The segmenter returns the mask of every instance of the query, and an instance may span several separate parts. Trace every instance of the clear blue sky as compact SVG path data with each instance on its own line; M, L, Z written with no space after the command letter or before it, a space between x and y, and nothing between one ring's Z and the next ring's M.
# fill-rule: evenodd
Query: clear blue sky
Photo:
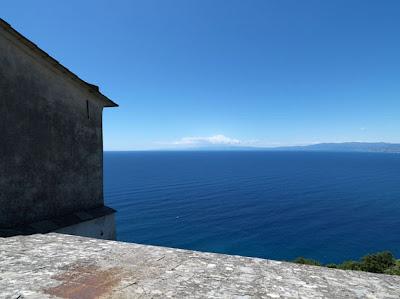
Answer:
M213 0L73 1L30 1L6 0L1 3L0 16L83 79L100 86L102 92L120 104L120 108L104 110L104 145L106 150L121 150L177 147L213 143L266 146L349 141L375 141L400 142L400 1L337 0L333 1L262 0L258 1Z

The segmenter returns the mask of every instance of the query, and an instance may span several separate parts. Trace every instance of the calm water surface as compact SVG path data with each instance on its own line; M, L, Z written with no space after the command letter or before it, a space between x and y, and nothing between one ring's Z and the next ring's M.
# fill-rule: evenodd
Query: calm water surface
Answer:
M324 262L338 262L348 259L357 259L364 254L388 249L400 258L400 154L287 152L105 152L105 194L106 204L118 210L117 219L117 231L119 240L132 242L283 260L291 260L298 256L314 258Z

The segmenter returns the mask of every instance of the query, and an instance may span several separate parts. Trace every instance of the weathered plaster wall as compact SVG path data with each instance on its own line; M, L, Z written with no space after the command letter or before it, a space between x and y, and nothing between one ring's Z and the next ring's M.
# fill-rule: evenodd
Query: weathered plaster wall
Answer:
M102 168L102 104L94 95L81 87L47 62L33 53L7 32L0 28L0 177L0 227L10 227L70 213L80 210L103 205ZM87 114L87 100L90 108L90 119Z
M55 233L74 235L99 239L112 240L116 239L115 214L110 214L92 220L86 221L81 222L77 224L62 228L63 229L54 230Z

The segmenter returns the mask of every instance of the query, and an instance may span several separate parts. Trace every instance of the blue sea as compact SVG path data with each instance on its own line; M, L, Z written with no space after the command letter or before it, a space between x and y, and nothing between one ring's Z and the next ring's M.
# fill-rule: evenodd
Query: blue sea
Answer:
M322 262L340 262L350 259L358 259L365 254L389 249L400 259L400 154L366 153L290 152L247 151L239 152L182 152L106 152L104 156L105 194L106 204L117 210L117 228L118 240L139 243L281 260L291 260L299 256L316 259Z

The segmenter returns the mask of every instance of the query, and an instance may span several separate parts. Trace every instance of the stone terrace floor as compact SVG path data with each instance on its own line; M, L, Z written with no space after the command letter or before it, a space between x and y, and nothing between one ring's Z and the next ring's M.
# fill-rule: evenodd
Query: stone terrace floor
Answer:
M208 253L85 238L51 233L53 234L0 238L0 298L22 299L27 298L213 298L400 298L400 277L352 271L345 271L253 258Z

